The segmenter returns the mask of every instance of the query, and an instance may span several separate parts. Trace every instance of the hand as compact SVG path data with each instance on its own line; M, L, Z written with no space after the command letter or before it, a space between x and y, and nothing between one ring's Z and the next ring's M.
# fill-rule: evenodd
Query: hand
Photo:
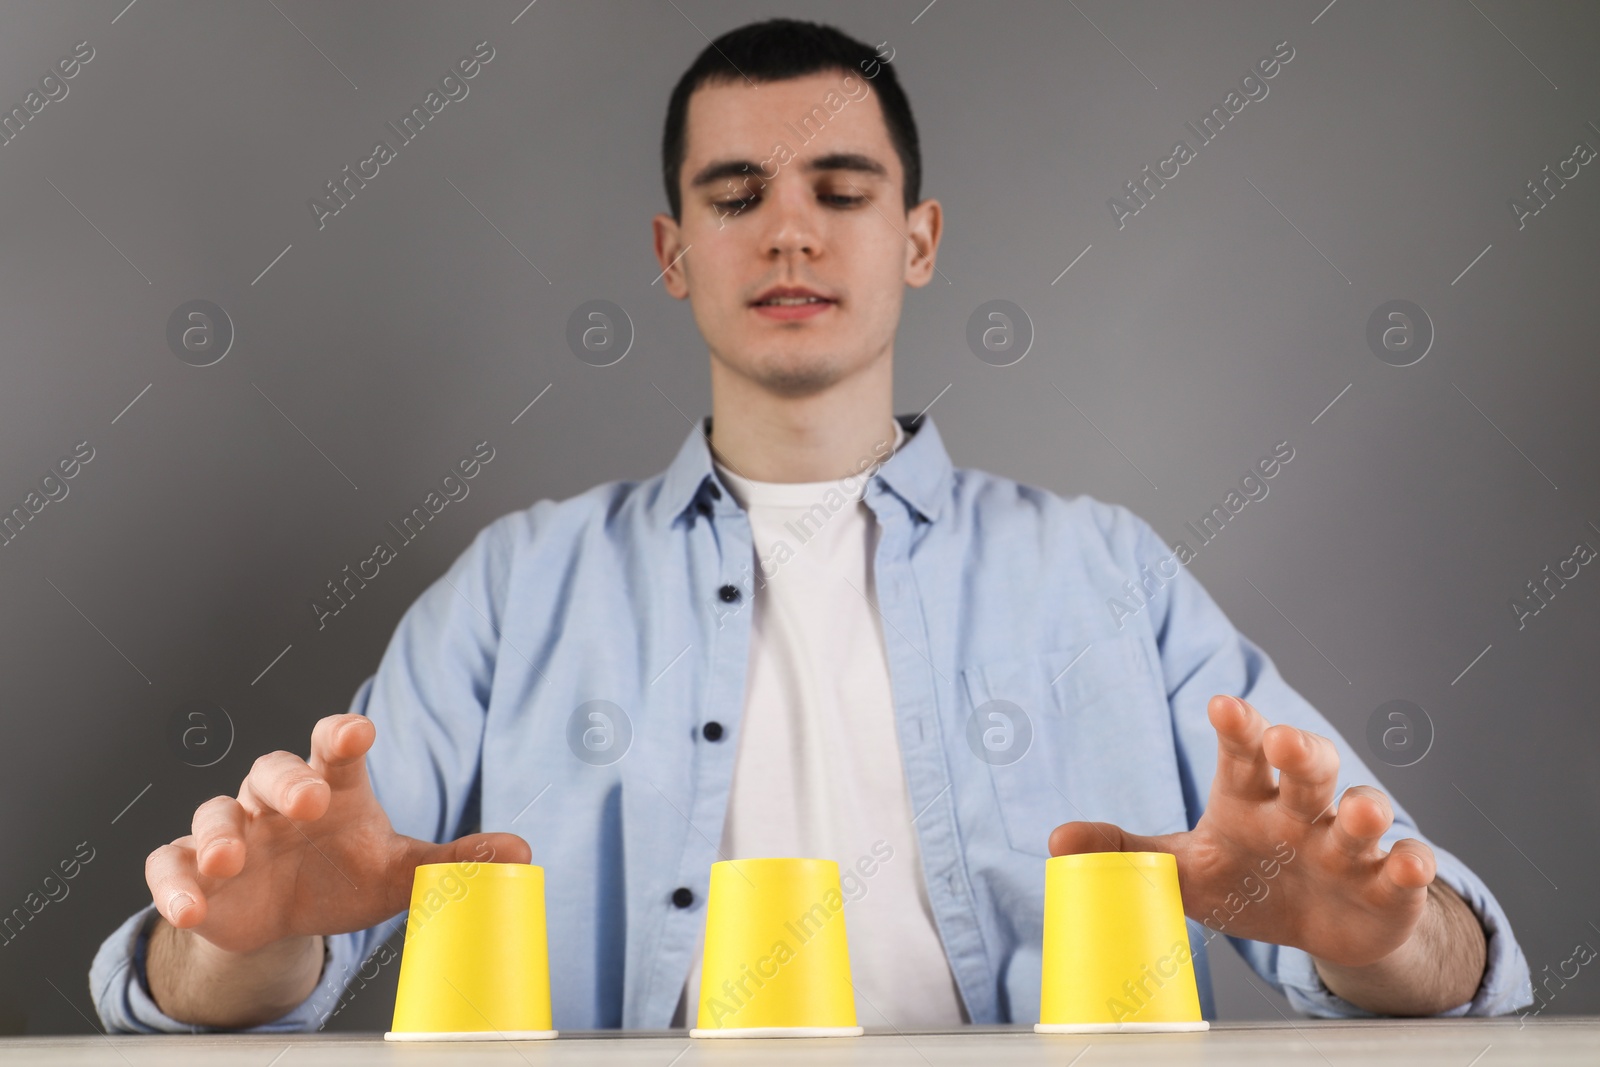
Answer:
M1192 831L1149 837L1131 834L1109 823L1070 822L1056 828L1048 839L1051 855L1099 851L1157 851L1175 854L1186 915L1233 936L1301 948L1317 959L1347 968L1362 967L1388 958L1410 940L1424 914L1436 867L1432 851L1418 839L1401 839L1386 853L1377 843L1393 822L1393 809L1383 792L1366 785L1351 786L1334 807L1339 757L1330 739L1283 724L1271 725L1247 701L1219 694L1209 701L1208 716L1219 737L1218 764L1206 810Z
M146 860L146 879L158 911L174 928L187 929L227 952L246 953L289 937L362 930L408 908L415 867L422 863L460 861L530 862L532 849L519 837L506 833L479 833L440 845L397 834L372 791L364 760L376 737L376 727L365 715L343 714L321 718L313 729L309 763L284 750L257 758L235 798L223 795L204 802L194 813L192 832L156 849Z

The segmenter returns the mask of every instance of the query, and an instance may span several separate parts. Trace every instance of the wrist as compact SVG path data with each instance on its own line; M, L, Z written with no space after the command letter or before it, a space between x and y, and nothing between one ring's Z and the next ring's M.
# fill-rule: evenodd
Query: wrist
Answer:
M1470 1001L1476 993L1487 964L1486 935L1475 914L1453 890L1437 880L1428 886L1423 912L1408 938L1387 955L1366 965L1348 966L1313 957L1315 971L1329 990L1358 1007L1378 1014L1412 1016L1436 1015Z
M291 936L248 951L237 952L221 948L192 930L175 928L161 918L151 932L147 960L147 988L157 1007L172 1018L193 1024L232 1029L254 1026L281 1017L305 1000L320 982L327 953L325 939L319 935Z
M1360 1006L1376 1011L1363 1002L1367 998L1361 995L1368 987L1393 985L1425 964L1428 945L1435 941L1430 935L1441 921L1440 908L1430 893L1425 902L1423 913L1407 939L1385 956L1367 963L1358 965L1345 964L1315 956L1311 957L1318 975L1331 991Z
M192 929L179 929L162 920L157 927L166 927L177 949L192 963L208 971L223 972L256 967L276 970L280 966L291 965L301 962L315 945L320 955L321 935L304 935L288 936L250 950L236 951L220 947Z

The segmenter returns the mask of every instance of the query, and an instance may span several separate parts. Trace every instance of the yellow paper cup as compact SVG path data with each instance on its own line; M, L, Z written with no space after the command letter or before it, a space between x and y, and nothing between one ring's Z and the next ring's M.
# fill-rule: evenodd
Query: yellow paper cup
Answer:
M1123 853L1102 852L1053 857L1046 862L1046 877L1040 1021L1034 1028L1039 1033L1080 1033L1198 1031L1210 1028L1202 1017L1174 855L1166 853L1141 852Z
M392 1028L384 1038L396 1041L524 1040L554 1038L549 980L543 869L529 864L466 862L419 864L415 874Z
M832 860L796 858L758 858L713 863L711 870L697 1024L689 1033L695 1038L814 1037L860 1036L864 1031L857 1023L838 865Z

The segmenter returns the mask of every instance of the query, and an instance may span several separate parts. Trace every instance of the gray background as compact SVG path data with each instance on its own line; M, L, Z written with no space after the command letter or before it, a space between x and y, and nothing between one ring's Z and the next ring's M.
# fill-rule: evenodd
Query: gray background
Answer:
M534 501L660 470L709 402L707 357L688 311L654 285L648 218L663 207L657 148L668 91L710 35L774 13L826 20L871 43L887 40L922 129L926 183L949 214L936 282L909 295L898 345L897 412L931 409L957 463L1129 505L1174 540L1283 439L1296 457L1196 560L1192 570L1295 685L1359 746L1374 708L1396 697L1420 703L1436 730L1426 758L1382 777L1430 834L1484 875L1509 911L1535 973L1600 940L1595 715L1600 571L1590 566L1520 631L1507 601L1600 519L1594 337L1600 166L1589 164L1520 232L1506 201L1581 138L1600 148L1594 5L1476 2L934 3L487 2L468 4L100 0L0 6L0 101L9 109L80 39L97 55L0 155L0 504L17 505L59 457L87 438L96 457L0 556L0 653L6 762L0 912L16 906L84 839L97 856L0 956L0 1032L87 1032L85 973L96 945L147 897L141 864L208 796L233 791L256 754L281 747L303 752L315 718L345 709L406 607L490 519ZM320 633L307 602L485 437L498 456L397 560ZM483 39L497 57L321 232L305 203ZM1297 52L1269 88L1120 232L1106 203L1286 38ZM594 297L623 305L638 331L629 357L603 370L578 361L563 341L568 313ZM164 341L168 314L196 297L225 307L238 332L227 358L203 369L179 361ZM1005 369L979 361L964 342L969 314L996 297L1023 307L1037 333L1029 356ZM1438 338L1416 366L1387 366L1365 344L1368 314L1393 298L1426 308ZM167 724L190 699L225 707L237 732L227 756L207 769L185 765ZM1274 1017L1281 1005L1225 951L1214 954L1223 1017ZM334 1027L385 1029L392 1006L392 968ZM1600 979L1587 967L1549 1011L1600 1010Z

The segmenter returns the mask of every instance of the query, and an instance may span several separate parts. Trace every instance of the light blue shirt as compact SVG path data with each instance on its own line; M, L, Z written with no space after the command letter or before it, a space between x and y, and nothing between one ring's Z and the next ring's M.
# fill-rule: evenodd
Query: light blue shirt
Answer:
M554 1022L559 1029L668 1027L690 967L728 797L743 705L755 581L749 518L718 482L702 427L694 428L665 472L643 482L611 481L562 502L544 500L492 522L402 617L375 675L360 686L350 707L378 725L368 769L377 797L399 833L441 842L479 829L516 832L545 872ZM967 1011L974 1023L1032 1023L1039 1013L1044 878L1049 831L1066 820L1097 819L1149 836L1194 828L1207 803L1218 747L1205 707L1215 693L1243 696L1270 718L1332 737L1340 755L1339 787L1378 781L1356 753L1226 616L1148 524L1125 508L1081 495L1068 498L981 471L953 468L932 418L896 417L913 436L872 474L864 499L881 524L874 571L903 765L932 913ZM1432 841L1439 879L1463 896L1488 932L1488 968L1474 997L1444 1015L1506 1013L1532 1001L1528 967L1503 910L1482 880ZM89 974L95 1004L109 1031L193 1031L158 1010L131 964L152 905L127 919L102 945ZM301 1006L256 1031L317 1029L368 956L399 929L404 913L373 929L330 936L322 982ZM1368 1014L1329 992L1303 950L1229 938L1251 967L1303 1012L1326 1017ZM1214 1017L1205 946L1217 934L1188 921L1204 1015ZM1149 590L1148 603L1131 616L1107 608L1130 581ZM1399 802L1385 844L1422 835Z

